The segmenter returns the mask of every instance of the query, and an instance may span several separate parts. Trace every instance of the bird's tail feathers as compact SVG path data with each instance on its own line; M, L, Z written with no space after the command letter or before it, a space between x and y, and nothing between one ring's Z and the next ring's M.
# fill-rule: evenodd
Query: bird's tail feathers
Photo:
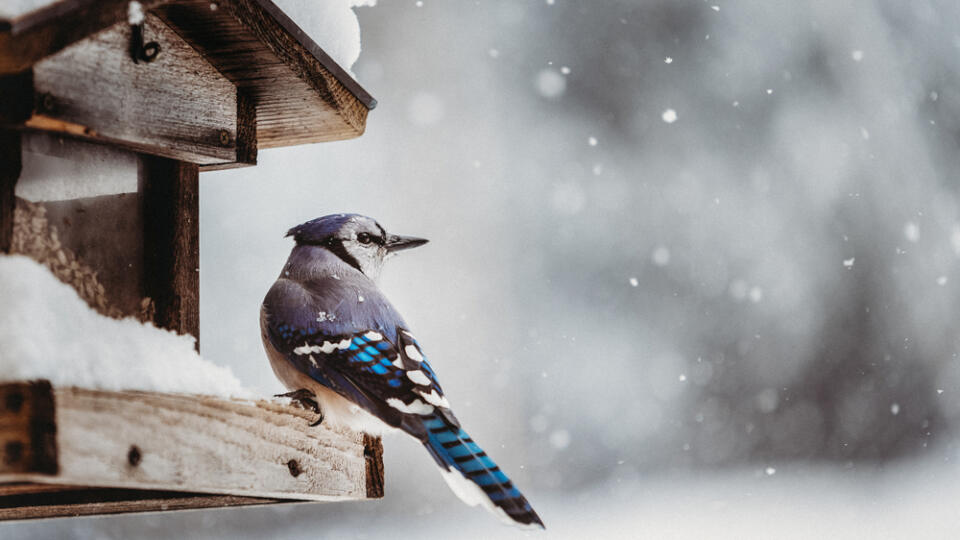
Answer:
M439 415L435 413L421 417L428 436L423 442L440 467L444 479L452 490L462 501L471 506L479 504L508 524L534 528L544 528L542 521L525 498L493 461L469 436L466 432Z

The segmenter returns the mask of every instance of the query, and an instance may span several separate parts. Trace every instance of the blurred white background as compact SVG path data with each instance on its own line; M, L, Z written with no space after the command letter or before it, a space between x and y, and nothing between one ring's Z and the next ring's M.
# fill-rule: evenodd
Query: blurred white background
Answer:
M740 1L665 0L602 2L563 0L516 2L383 0L379 6L358 8L364 50L352 70L379 102L362 139L260 152L258 167L202 175L202 352L266 395L280 391L259 344L258 308L293 244L282 236L291 225L325 214L350 211L374 216L391 232L428 237L432 243L390 261L382 285L421 340L463 424L522 488L549 527L545 537L768 537L947 538L960 533L952 501L959 495L956 438L960 420L960 337L955 319L960 301L960 183L960 4L948 1ZM454 498L419 445L395 436L386 441L387 496L383 501L56 521L1 527L3 537L158 538L478 538L523 536Z

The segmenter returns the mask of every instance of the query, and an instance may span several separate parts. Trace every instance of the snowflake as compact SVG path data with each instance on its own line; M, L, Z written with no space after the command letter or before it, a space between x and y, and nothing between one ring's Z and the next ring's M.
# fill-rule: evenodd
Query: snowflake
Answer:
M331 313L329 314L324 311L320 311L316 320L319 324L326 321L332 321L336 319L335 315Z

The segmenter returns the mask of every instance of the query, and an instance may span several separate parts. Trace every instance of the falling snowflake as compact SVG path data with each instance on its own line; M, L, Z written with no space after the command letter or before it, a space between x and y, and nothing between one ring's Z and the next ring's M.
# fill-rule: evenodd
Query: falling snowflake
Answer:
M662 245L655 248L652 254L651 258L654 264L661 267L665 266L669 264L671 255L669 249Z
M920 228L918 224L914 222L910 221L905 224L903 230L904 235L907 240L912 243L918 243L920 236Z
M329 321L333 321L337 318L334 314L325 312L326 311L320 311L316 320L319 323Z

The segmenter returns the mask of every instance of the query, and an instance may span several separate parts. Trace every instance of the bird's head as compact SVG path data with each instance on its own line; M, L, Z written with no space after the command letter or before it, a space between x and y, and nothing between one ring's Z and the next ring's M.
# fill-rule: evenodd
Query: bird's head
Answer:
M311 245L320 246L330 251L346 263L357 269L374 281L378 279L385 260L397 252L426 244L427 239L391 234L372 218L357 214L334 214L314 219L292 228L287 232L287 236L292 236L298 245Z

